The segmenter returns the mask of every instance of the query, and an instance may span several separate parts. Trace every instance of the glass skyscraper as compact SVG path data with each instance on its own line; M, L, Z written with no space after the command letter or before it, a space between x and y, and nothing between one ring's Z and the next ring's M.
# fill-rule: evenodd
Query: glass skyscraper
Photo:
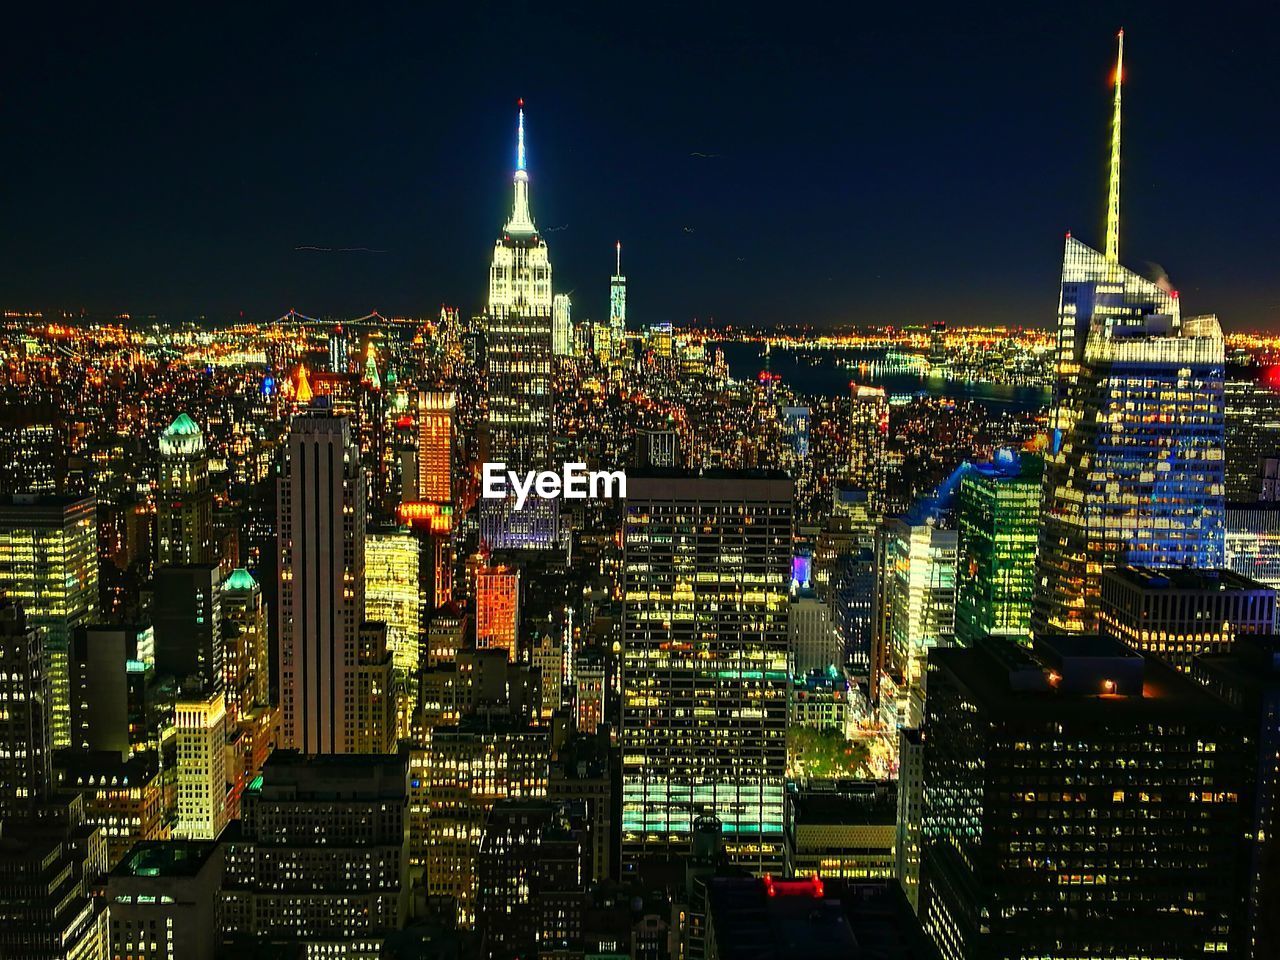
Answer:
M981 635L1029 636L1035 573L1035 556L1040 509L1040 493L1043 461L1034 455L1019 456L1011 450L1001 450L991 463L977 464L961 478L957 497L956 518L958 533L956 621L956 640L962 645L969 646Z
M786 759L788 617L793 503L792 482L780 474L723 473L693 476L675 473L630 477L624 528L622 714L622 840L624 861L689 852L696 819L714 815L722 825L726 852L737 862L755 870L781 870L783 858L783 812Z

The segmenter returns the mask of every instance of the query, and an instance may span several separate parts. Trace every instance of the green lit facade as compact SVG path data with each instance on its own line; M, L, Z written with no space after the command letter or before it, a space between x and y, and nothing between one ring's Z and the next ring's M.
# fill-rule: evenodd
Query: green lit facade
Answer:
M1030 635L1043 462L1038 456L1026 455L1020 458L1002 450L993 464L981 464L966 473L959 486L956 513L959 537L957 571L956 640L967 647L982 635L1023 636Z

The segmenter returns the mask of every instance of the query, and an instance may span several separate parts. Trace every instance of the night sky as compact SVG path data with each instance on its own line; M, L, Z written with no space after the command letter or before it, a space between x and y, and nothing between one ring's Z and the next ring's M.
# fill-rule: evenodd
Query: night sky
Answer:
M603 2L580 5L528 4L280 5L101 5L7 14L1 30L0 306L157 314L166 319L270 319L293 307L312 316L433 314L442 301L475 313L483 305L491 247L509 210L517 96L525 99L533 213L550 246L557 290L573 294L575 319L605 317L614 241L622 240L631 324L699 319L739 323L1052 323L1064 230L1101 246L1114 31L1127 29L1121 261L1142 271L1166 269L1190 313L1218 312L1228 330L1280 327L1280 70L1275 55L1277 5L1030 3L999 11L952 3L936 16L919 4L722 6Z

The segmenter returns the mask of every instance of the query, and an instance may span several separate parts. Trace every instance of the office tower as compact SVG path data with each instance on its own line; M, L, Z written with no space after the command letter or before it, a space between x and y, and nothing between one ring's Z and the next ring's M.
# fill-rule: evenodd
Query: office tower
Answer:
M664 429L654 429L638 427L635 432L632 465L639 468L678 468L684 466L684 462L680 447L679 435L674 428Z
M134 753L125 760L118 753L71 749L57 751L54 756L54 781L59 794L79 793L83 796L85 822L100 829L106 844L106 862L108 869L120 862L136 842L163 839L169 835L170 794L174 787L161 772L159 754L153 750Z
M1039 518L1043 461L1038 457L1001 449L991 463L977 464L961 478L956 507L958 540L955 636L960 645L970 645L981 635L1029 636L1035 581L1035 557Z
M0 758L0 782L5 786L0 792L0 825L29 812L46 798L51 783L52 721L51 687L45 667L40 630L28 624L20 605L0 599Z
M594 737L573 737L557 750L552 763L547 789L548 798L582 812L583 832L583 848L586 854L584 869L591 882L595 883L617 875L615 871L617 856L613 811L615 794L611 769L612 748L609 735L602 732Z
M1224 429L1224 343L1216 317L1182 318L1177 293L1121 267L1118 261L1119 200L1120 70L1117 66L1106 252L1101 254L1068 235L1065 249L1059 314L1055 400L1043 484L1044 515L1037 558L1037 585L1032 624L1035 633L1096 631L1100 571L1105 567L1129 564L1157 567L1220 567L1223 555Z
M110 957L135 957L139 960L214 960L218 940L217 903L223 868L224 847L214 842L178 839L138 843L106 878L106 899L110 906Z
M153 676L150 631L132 626L93 625L77 628L73 636L70 654L70 745L78 750L111 752L119 758L126 758L137 748L144 749L151 737L147 683Z
M1031 652L1004 638L982 639L972 648L937 649L930 654L924 749L924 840L920 916L945 960L1005 957L1176 957L1219 953L1238 957L1243 931L1236 919L1244 894L1236 867L1243 820L1242 735L1238 723L1216 698L1176 670L1107 638L1062 635L1038 638Z
M1241 799L1246 818L1243 833L1246 855L1243 860L1245 900L1245 951L1238 955L1249 960L1262 960L1280 955L1280 920L1273 909L1280 894L1280 725L1275 721L1280 714L1280 650L1275 637L1241 636L1230 653L1202 655L1193 660L1192 677L1221 698L1238 715L1244 736L1246 793Z
M621 244L619 241L616 245L616 258L615 273L610 279L610 310L609 319L610 339L614 362L621 361L625 350L626 336L626 278L621 272L620 258L621 254Z
M418 669L420 657L420 539L414 532L400 528L391 528L367 533L365 539L365 597L367 618L387 624L387 644L393 655L394 666L401 675L407 675Z
M365 621L358 630L355 666L348 674L351 707L343 719L347 752L366 754L392 753L395 749L398 737L398 701L395 682L393 656L387 645L387 628L385 623Z
M342 325L337 323L330 332L328 341L329 371L336 374L344 374L348 372L349 359L347 338Z
M553 299L553 355L558 356L573 356L573 327L571 314L572 308L571 297L567 294L554 294Z
M432 733L430 751L430 811L426 875L427 896L452 898L460 926L472 926L475 920L477 886L476 865L488 813L500 800L542 798L546 796L550 748L549 733L516 720L497 720L489 718L466 718L455 726L437 727Z
M408 779L406 758L389 755L304 755L292 750L278 750L266 761L261 774L242 795L240 826L227 837L220 911L223 944L230 951L241 947L274 948L271 955L340 956L355 960L375 960L381 956L385 937L404 926L408 910Z
M539 635L531 647L531 662L541 679L541 701L540 716L543 721L549 721L556 710L561 706L563 685L565 673L565 643L557 636L547 632Z
M570 831L566 814L560 805L546 800L504 800L496 803L486 819L477 859L477 926L484 934L484 955L490 958L550 955L579 940L585 897L581 847Z
M574 711L576 728L579 733L591 735L596 733L599 726L604 722L605 692L607 671L604 653L599 647L589 647L578 651L575 658L574 675Z
M1158 657L1185 673L1191 671L1193 657L1201 654L1228 652L1239 634L1272 634L1276 624L1276 590L1228 570L1157 570L1131 566L1103 571L1098 622L1100 633L1143 653Z
M842 555L837 562L830 584L832 622L845 665L853 676L865 679L870 679L876 576L874 551L866 548L858 548L853 552Z
M878 572L873 633L871 689L874 703L884 698L885 711L896 711L896 723L914 727L918 722L913 695L920 687L928 651L951 642L955 629L956 561L959 537L956 530L941 528L935 515L918 514L887 520L877 533ZM892 705L885 696L884 681L889 680L898 702Z
M795 461L803 461L808 459L810 446L810 409L806 406L784 406L780 409L783 428L783 440Z
M97 617L99 597L96 513L96 501L92 498L56 497L23 494L0 497L0 594L22 605L28 624L42 631L52 693L54 748L70 746L69 645L74 628Z
M64 428L57 410L30 405L0 413L0 462L6 466L0 477L0 494L53 494L63 489L67 478L68 467Z
M471 618L464 603L459 600L442 605L433 612L427 632L427 648L425 652L424 666L430 668L453 662L458 650L467 644L470 634Z
M83 801L78 797L63 801L46 816L24 822L4 820L0 847L0 928L0 956L24 960L103 960L112 955L108 949L108 906L102 897L94 895L94 885L106 865L101 832L85 821Z
M1280 503L1229 503L1226 508L1225 550L1226 566L1239 574L1249 577L1274 588L1280 588Z
M529 211L528 190L529 179L525 164L523 106L519 111L518 143L512 214L494 248L485 327L489 397L488 417L491 461L506 462L510 468L522 471L546 467L550 457L552 405L551 367L552 345L552 271L546 242L538 232Z
M158 675L170 676L210 693L222 687L224 667L223 657L221 568L216 564L159 567L155 576L155 666Z
M453 503L453 438L456 395L453 391L423 391L419 396L418 474L417 499L427 503L449 504Z
M177 819L172 832L175 837L193 840L216 840L228 821L226 764L225 759L227 736L225 699L222 693L215 693L196 700L179 700L175 705L177 800Z
M884 388L851 384L851 409L849 443L848 483L866 492L870 507L875 510L883 509L886 476L885 469L885 455L889 421L888 400Z
M676 474L629 477L624 528L622 710L622 838L624 863L648 856L668 857L688 851L697 818L714 815L725 827L727 853L742 865L762 871L780 869L782 861L788 630L788 588L791 573L793 491L791 481L780 475L708 472L700 476Z
M1261 374L1253 369L1238 371L1229 368L1224 390L1225 475L1226 496L1229 501L1238 502L1275 499L1274 466L1270 484L1260 466L1270 459L1273 464L1280 453L1280 391L1276 390L1269 372Z
M164 430L159 439L160 481L156 496L158 542L157 563L162 566L173 566L210 563L216 559L213 531L213 498L209 476L209 460L202 430L188 415L183 412Z
M789 669L792 677L802 677L814 670L824 670L830 666L843 667L844 655L832 622L830 608L811 589L799 588L791 592L788 607L788 631Z
M481 650L504 649L513 661L517 655L520 602L520 574L518 570L500 565L478 569L476 576L476 647Z
M224 685L229 717L233 722L256 707L270 705L270 669L268 647L267 613L259 584L247 570L240 568L233 571L221 585Z
M899 753L897 836L895 844L896 865L895 876L904 893L913 912L918 915L922 842L924 769L924 740L920 728L904 728L899 731L898 747Z
M788 791L787 858L786 877L822 876L823 880L889 880L895 875L897 784L893 781L848 781L833 785L834 789L814 789L794 787Z
M353 685L358 634L365 617L364 601L365 487L358 449L352 440L348 420L317 411L294 417L278 487L279 563L279 623L282 744L310 753L350 752L355 732L351 720L357 711Z

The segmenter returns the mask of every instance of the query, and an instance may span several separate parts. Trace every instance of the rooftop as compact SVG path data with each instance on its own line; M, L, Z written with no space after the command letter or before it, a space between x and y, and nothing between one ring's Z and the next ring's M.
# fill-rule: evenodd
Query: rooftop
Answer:
M1103 578L1121 582L1146 590L1170 590L1208 592L1270 590L1266 585L1229 569L1195 569L1167 568L1157 569L1135 566L1124 566L1104 571Z
M169 840L165 841L139 841L112 871L113 876L155 877L164 878L190 877L198 874L217 848L217 841Z

